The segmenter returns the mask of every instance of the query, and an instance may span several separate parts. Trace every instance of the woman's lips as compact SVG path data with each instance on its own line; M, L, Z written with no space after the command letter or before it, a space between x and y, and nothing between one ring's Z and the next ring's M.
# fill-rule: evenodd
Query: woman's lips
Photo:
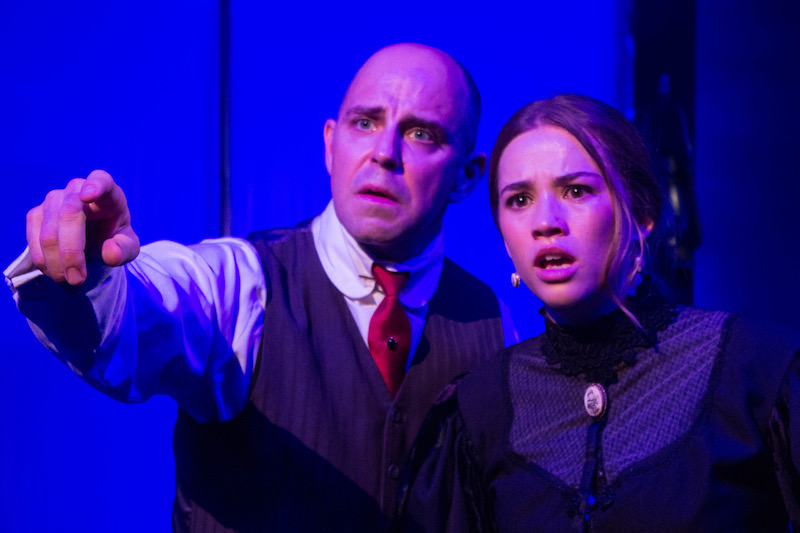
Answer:
M534 266L536 274L542 281L549 283L555 283L567 281L575 272L577 268L577 261L571 254L559 248L551 247L539 251L536 256L534 262Z

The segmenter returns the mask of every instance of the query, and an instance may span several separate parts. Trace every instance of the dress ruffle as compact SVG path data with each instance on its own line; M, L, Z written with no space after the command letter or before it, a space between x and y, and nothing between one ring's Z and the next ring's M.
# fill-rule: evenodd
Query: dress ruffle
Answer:
M642 325L640 329L620 308L600 317L588 326L561 326L545 318L546 330L541 349L547 363L558 368L565 375L579 377L587 381L609 385L618 382L617 371L626 366L634 366L638 353L655 345L658 332L664 329L676 319L677 309L667 303L664 297L655 289L651 280L645 276L635 295L626 298L625 305Z

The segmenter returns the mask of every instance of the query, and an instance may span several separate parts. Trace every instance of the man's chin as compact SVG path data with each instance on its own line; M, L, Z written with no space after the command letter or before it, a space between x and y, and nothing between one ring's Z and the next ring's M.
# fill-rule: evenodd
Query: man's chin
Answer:
M385 224L381 223L367 224L362 223L350 233L357 242L371 255L375 258L395 262L400 262L408 259L409 251L408 239L401 238L405 235L404 228L397 224Z
M369 253L377 259L382 259L394 262L402 262L422 252L428 245L431 238L437 234L438 230L433 224L423 227L404 217L384 217L371 215L361 212L358 216L348 217L348 219L340 219L347 232Z
M340 221L350 235L354 237L361 244L381 245L395 240L408 229L403 221L393 214L383 211L365 210L361 209L351 213L350 216L340 217Z
M355 233L351 233L356 241L363 246L371 248L388 248L399 245L402 232L398 231L396 227L371 227L367 228L359 228Z

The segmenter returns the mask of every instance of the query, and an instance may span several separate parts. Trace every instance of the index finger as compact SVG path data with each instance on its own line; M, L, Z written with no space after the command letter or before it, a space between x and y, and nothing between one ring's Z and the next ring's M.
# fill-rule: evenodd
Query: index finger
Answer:
M84 181L80 189L79 197L82 202L87 203L96 202L109 193L113 193L116 187L116 185L110 174L105 171L97 169L91 172Z

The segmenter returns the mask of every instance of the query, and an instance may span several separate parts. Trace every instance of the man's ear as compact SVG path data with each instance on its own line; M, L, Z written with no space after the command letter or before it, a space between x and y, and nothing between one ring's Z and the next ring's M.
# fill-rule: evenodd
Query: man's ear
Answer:
M328 173L331 174L332 170L333 148L332 146L336 123L335 119L329 119L325 122L323 134L325 146L325 163Z
M459 171L459 175L449 196L449 203L455 203L461 201L470 195L483 176L487 159L486 154L478 152L473 152L467 156L463 165Z

